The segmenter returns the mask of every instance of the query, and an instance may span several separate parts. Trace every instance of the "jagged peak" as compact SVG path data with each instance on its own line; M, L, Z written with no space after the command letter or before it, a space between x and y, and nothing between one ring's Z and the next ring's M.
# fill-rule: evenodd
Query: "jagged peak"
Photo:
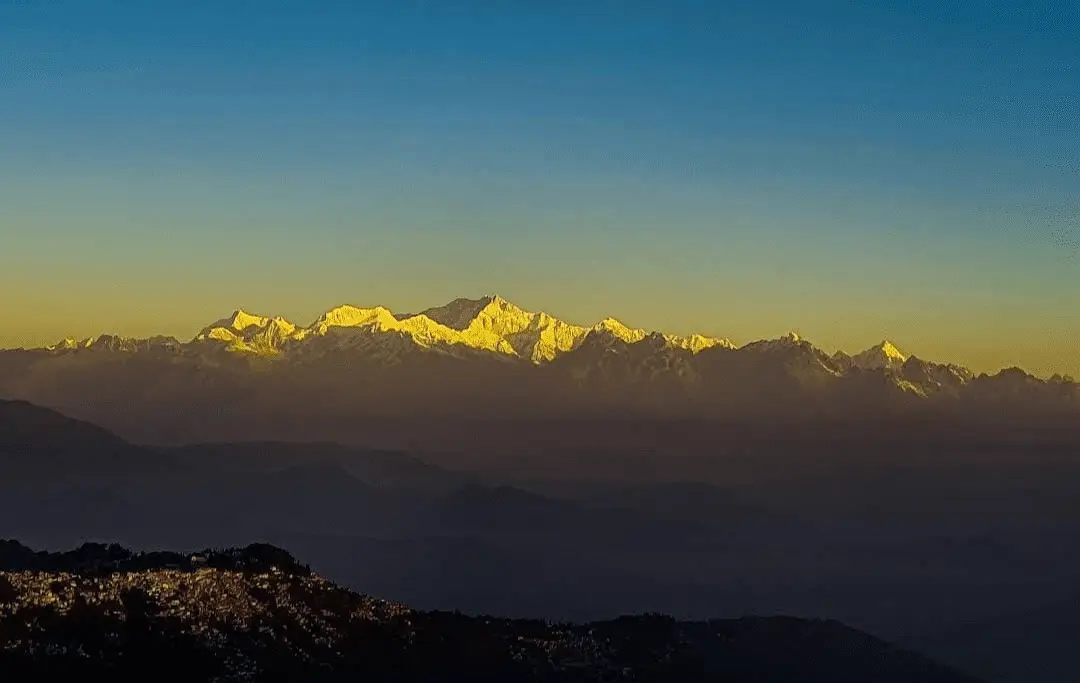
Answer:
M505 337L518 334L530 328L537 314L525 310L497 295L479 300L484 303L469 320L464 317L468 312L463 312L463 316L457 321L462 327L462 331L491 333Z
M252 327L262 329L270 323L271 318L252 314L242 309L237 309L228 316L212 323L199 332L195 339L219 338L231 335L236 337L236 333L241 333Z
M893 343L887 340L884 340L878 344L876 348L889 357L902 361L906 361L907 356L900 351Z
M879 369L889 367L897 367L902 365L908 360L908 356L903 353L893 344L887 340L883 340L882 342L863 351L852 357L852 361L855 366L864 369Z
M975 375L966 367L950 363L939 363L927 360L916 355L912 354L906 358L902 365L906 369L932 368L948 372L960 379L965 381L973 378Z
M592 330L609 333L621 340L630 343L634 343L642 340L648 335L645 330L638 328L630 328L620 321L611 317L606 317L595 325Z
M255 352L261 354L276 353L279 345L297 334L297 328L294 324L279 316L270 317L253 314L238 308L228 317L217 321L200 331L193 340L199 342L214 341L224 343L228 349L235 351Z
M362 308L349 304L343 304L335 307L322 314L309 329L318 329L324 333L328 327L353 327L378 323L391 324L397 321L392 312L384 306L376 306L372 308Z
M527 316L531 318L535 314L520 307L499 295L495 294L481 299L487 303L479 310L479 315L498 316L512 315L515 316Z
M180 341L173 336L158 335L142 338L124 336L112 333L107 333L82 339L66 338L55 344L43 347L48 351L67 351L83 349L96 350L135 350L140 347L145 348L175 346L180 345Z
M407 332L440 336L448 340L452 340L460 337L462 333L446 326L431 318L424 314L417 314L406 319L398 321L396 328Z
M826 354L796 332L792 331L785 335L777 338L754 341L744 344L740 349L758 352L791 351L808 351L821 356L823 358L827 358Z
M759 340L750 342L744 345L744 348L752 347L757 348L765 348L795 346L807 342L796 331L791 331L786 334L776 338Z
M990 375L993 378L999 378L1005 380L1043 381L1019 366L1014 365L1000 369L997 373Z
M65 350L73 350L81 348L89 348L95 341L96 337L90 337L79 339L68 337L52 345L46 346L45 349L50 351Z
M687 336L660 334L668 345L690 351L695 354L706 349L718 346L731 349L735 349L735 344L727 339L710 337L696 333Z
M227 318L228 326L237 331L242 331L253 326L264 327L269 323L271 319L267 317L252 314L242 309L237 309Z
M463 331L479 325L489 329L493 327L519 327L532 321L533 314L522 309L500 296L496 294L475 299L457 298L444 305L423 310L419 315L425 315L436 322L454 330ZM503 332L512 332L518 330L508 329Z

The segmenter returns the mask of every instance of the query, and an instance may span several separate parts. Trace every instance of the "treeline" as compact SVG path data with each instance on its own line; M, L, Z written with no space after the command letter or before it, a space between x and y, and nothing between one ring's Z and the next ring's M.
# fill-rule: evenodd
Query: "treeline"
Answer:
M264 573L275 569L286 574L307 576L312 574L309 566L299 563L289 552L268 544L258 543L239 548L207 549L199 552L185 553L159 551L135 552L117 544L85 543L72 550L60 552L35 551L14 540L0 540L0 571L33 571L87 574L172 569L186 571L208 568L256 573Z

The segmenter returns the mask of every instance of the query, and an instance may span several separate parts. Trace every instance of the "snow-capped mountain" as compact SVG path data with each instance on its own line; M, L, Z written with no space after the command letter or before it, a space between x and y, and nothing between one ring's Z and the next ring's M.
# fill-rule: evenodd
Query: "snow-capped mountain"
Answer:
M862 369L898 369L907 361L908 357L889 341L886 340L851 357L850 361L853 366Z
M510 353L537 363L548 361L576 347L587 332L584 328L566 323L546 313L535 313L524 310L499 296L495 295L476 300L458 299L446 306L427 310L420 315L427 315L439 323L461 332L465 345L475 346L482 340L492 337L506 341Z
M236 310L230 317L212 323L196 335L194 342L219 342L224 344L228 349L241 352L260 353L273 353L296 334L297 327L285 319L278 317L269 318L250 314L242 310Z
M321 338L315 345L324 353L336 347L377 349L379 338L395 348L403 338L422 348L452 354L461 349L489 352L528 360L535 364L545 363L577 348L590 332L608 334L628 343L640 343L649 333L643 329L632 329L615 319L606 318L590 327L567 323L547 313L527 311L497 295L476 299L456 299L443 306L427 309L418 314L398 315L384 307L361 308L350 305L342 305L327 311L307 327L299 327L282 318L257 315L238 310L228 317L210 324L197 334L193 342L217 343L229 351L268 356L307 352L303 344ZM695 353L717 346L735 348L731 341L695 334L686 337L664 334L667 345ZM80 342L66 340L50 349L58 350L79 348Z
M142 339L128 338L110 334L78 340L73 338L67 338L56 344L45 347L45 350L59 352L83 349L101 351L126 352L130 353L160 349L177 349L182 343L174 337L158 336Z
M631 327L609 316L591 325L566 322L548 313L527 311L497 295L474 299L461 299L416 313L398 315L384 307L336 306L303 327L280 317L238 311L205 327L186 343L172 338L130 339L107 335L82 340L70 339L44 349L0 352L0 396L37 402L127 432L146 428L146 438L157 439L168 424L182 436L195 427L173 424L178 415L208 430L207 425L255 421L263 427L292 424L307 438L322 438L302 425L343 424L376 416L456 415L467 416L553 416L624 415L704 418L783 415L882 416L926 409L949 412L1006 410L1011 415L1080 411L1080 388L1062 376L1047 382L1015 368L978 377L963 367L911 357L887 341L855 354L827 353L795 333L736 346L730 340L698 334L683 336ZM239 429L229 437L244 438L250 432ZM123 422L136 414L144 417L131 424Z

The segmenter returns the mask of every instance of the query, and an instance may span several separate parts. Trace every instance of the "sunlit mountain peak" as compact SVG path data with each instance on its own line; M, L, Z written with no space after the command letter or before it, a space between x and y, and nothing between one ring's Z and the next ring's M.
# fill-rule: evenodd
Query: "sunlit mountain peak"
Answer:
M853 356L851 361L854 366L864 369L871 369L892 368L902 366L907 359L907 355L903 353L893 344L886 340Z
M710 337L699 334L692 334L688 336L683 336L667 334L663 334L663 337L668 344L676 348L684 349L695 353L718 346L731 349L736 348L736 345L728 339Z
M382 306L378 306L371 308L362 308L351 305L342 305L331 309L323 314L307 329L324 335L332 327L353 327L371 325L388 328L394 327L397 320L389 309Z
M643 329L637 328L630 328L616 319L608 316L596 324L593 329L597 331L606 332L627 343L635 343L641 341L647 336L647 332Z
M284 343L296 335L298 329L295 325L281 317L269 317L252 314L238 308L228 317L215 322L203 329L195 338L195 342L221 342L230 350L255 353L263 355L276 354Z

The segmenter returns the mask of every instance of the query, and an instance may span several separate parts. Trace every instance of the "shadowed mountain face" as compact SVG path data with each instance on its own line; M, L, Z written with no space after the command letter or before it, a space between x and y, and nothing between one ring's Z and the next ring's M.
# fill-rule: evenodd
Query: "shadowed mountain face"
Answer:
M112 681L157 680L358 680L430 681L451 679L480 681L775 681L896 683L977 683L974 679L836 622L782 617L684 622L653 615L574 625L419 611L347 591L319 577L282 550L265 544L195 553L135 553L117 545L86 545L64 553L35 552L13 541L0 541L0 668L18 679L55 679L102 674Z
M868 420L917 416L959 416L991 423L1004 416L1075 421L1080 414L1080 388L1068 378L1038 379L1016 368L977 377L963 368L907 356L887 341L854 355L828 355L796 335L749 343L739 349L727 340L696 335L686 337L634 329L608 318L588 328L522 309L500 297L460 300L413 315L395 315L384 308L337 307L306 327L241 311L207 326L189 343L161 337L135 341L110 335L81 341L67 340L50 348L0 352L0 397L29 400L105 426L134 441L165 443L257 439L334 440L367 443L362 429L345 427L363 420L399 418L509 419L514 418L785 419L825 417ZM335 436L325 434L326 424L334 425Z

